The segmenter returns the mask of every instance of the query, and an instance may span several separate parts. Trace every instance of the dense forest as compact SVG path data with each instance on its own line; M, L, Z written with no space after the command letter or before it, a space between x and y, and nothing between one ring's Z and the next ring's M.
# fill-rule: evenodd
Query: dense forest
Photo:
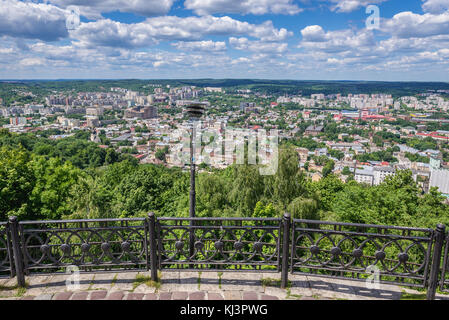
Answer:
M145 216L150 210L156 212L158 216L188 217L189 205L189 173L176 168L152 165L139 165L134 158L116 153L111 149L104 149L91 142L81 133L73 137L54 141L29 134L16 134L3 130L0 134L0 221L5 221L8 216L16 215L22 220L81 218L108 218ZM286 145L280 149L278 172L272 176L261 176L256 165L233 165L224 170L203 171L197 177L197 217L276 217L287 211L298 218L319 219L346 222L428 227L435 227L436 223L449 224L449 207L443 204L443 197L435 189L426 195L422 193L412 178L411 172L403 171L378 186L370 187L351 181L344 183L336 176L329 174L319 182L312 182L298 166L298 155L293 147Z

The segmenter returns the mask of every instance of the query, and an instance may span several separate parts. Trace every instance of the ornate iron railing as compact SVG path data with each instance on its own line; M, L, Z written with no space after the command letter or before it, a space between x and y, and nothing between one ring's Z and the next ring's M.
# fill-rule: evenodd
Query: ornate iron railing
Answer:
M428 277L434 230L428 229L368 225L300 220L293 220L291 267L291 272L298 273L347 278L365 279L371 276L373 280L377 280L381 283L385 283L421 287L426 287Z
M14 276L14 269L12 263L12 258L11 245L9 229L9 223L4 222L0 222L0 274L4 275L5 274L9 274L10 276Z
M361 279L372 277L380 282L415 287L427 288L427 299L434 299L438 285L443 292L449 285L449 235L445 234L444 226L439 224L435 230L429 229L342 223L291 219L289 214L285 214L282 219L274 218L157 218L151 212L147 218L86 220L40 221L18 222L16 217L11 217L8 223L0 223L0 274L9 273L10 277L17 276L18 286L25 286L25 275L40 272L64 272L67 267L75 265L86 271L102 270L151 270L151 278L157 281L157 271L161 269L243 271L281 272L281 286L285 288L288 283L288 273L314 275L322 277Z
M441 274L440 285L439 289L443 292L449 292L449 233L448 233L445 238L444 245L444 253L442 261L441 270Z
M131 268L148 268L148 231L146 219L105 219L101 220L74 220L31 222L19 222L19 233L25 274L28 274L33 271L44 271L59 270L70 265L75 265L84 269L116 267Z
M165 268L178 268L225 269L244 270L259 269L280 271L280 257L279 253L281 228L281 219L230 218L226 219L216 218L158 218L156 227L157 231L159 266Z

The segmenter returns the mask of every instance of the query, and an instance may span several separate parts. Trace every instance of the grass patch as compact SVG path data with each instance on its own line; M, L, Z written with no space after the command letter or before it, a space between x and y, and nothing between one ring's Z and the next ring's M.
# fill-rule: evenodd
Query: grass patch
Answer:
M91 281L87 290L92 290L92 286L94 285L95 275L94 273L92 280L91 278Z
M218 280L218 284L220 290L222 286L222 280L223 272L219 272L217 274L219 279Z
M263 287L281 287L281 279L266 278L262 278L264 279L261 279L261 283ZM288 281L287 284L287 288L291 288L291 281Z
M399 300L426 300L427 297L426 293L422 293L416 294L412 293L408 293L404 291L402 291L401 299Z
M198 285L198 290L200 290L201 282L201 278L202 272L200 272L202 271L198 272L198 277L197 281Z
M149 287L153 287L157 289L159 289L161 286L161 282L159 281L153 281L151 278L151 276L146 276L141 274L137 274L135 279L133 283L133 290L134 290L139 286L143 284L147 285ZM159 277L158 277L159 279L161 278Z
M115 274L115 275L112 280L111 283L111 287L115 285L117 281L118 275L119 274Z
M293 298L297 299L301 299L302 297L302 295L293 294L292 295L291 290L292 289L288 288L286 289L287 293L286 299Z
M17 291L15 295L16 297L20 297L24 296L25 292L26 294L27 289L23 287L19 287L17 290Z

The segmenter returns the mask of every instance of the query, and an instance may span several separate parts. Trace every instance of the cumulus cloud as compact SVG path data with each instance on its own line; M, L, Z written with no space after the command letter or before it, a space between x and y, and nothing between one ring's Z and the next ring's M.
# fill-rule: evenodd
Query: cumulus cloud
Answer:
M46 0L47 3L50 3L63 8L67 8L71 6L77 6L83 15L89 18L97 18L101 17L101 13L105 13L114 11L129 12L148 17L167 14L168 13L173 4L174 0Z
M402 12L392 17L394 18L383 20L381 26L382 30L399 38L426 37L438 35L449 35L449 11L440 14L435 14L427 13L422 15L411 12Z
M172 43L172 47L173 46L179 50L188 51L199 51L216 52L220 52L226 50L226 43L224 42L219 41L215 42L210 40L206 41L193 41L189 42L183 41Z
M436 14L441 13L447 10L449 10L449 0L423 0L424 2L422 6L423 10L426 12L432 13Z
M287 43L270 42L256 41L251 41L244 37L240 38L230 37L229 40L230 45L234 48L238 50L249 51L253 52L278 54L286 51L288 47Z
M313 42L322 42L326 41L326 35L322 27L318 25L311 25L301 30L301 34L303 38L304 41Z
M187 41L200 40L205 36L246 35L257 38L263 41L281 41L292 35L292 33L283 28L277 30L269 20L261 24L252 24L233 19L229 17L216 17L210 16L181 18L176 16L166 16L161 17L150 18L141 23L130 24L126 24L108 19L104 19L93 22L86 23L82 23L79 28L71 32L71 36L75 39L79 40L82 45L94 47L95 46L122 47L143 47L166 40L174 40Z
M309 26L301 30L303 38L299 46L301 48L316 50L320 50L326 52L340 52L357 50L362 48L374 46L375 42L374 36L371 31L363 30L356 32L352 30L341 30L325 32L321 26L313 25L314 26Z
M200 15L207 15L217 13L227 13L248 14L261 15L269 13L291 15L295 15L303 10L293 3L293 0L186 0L184 4L185 8L189 9Z
M44 65L44 60L39 58L26 58L20 61L20 63L21 66L29 67L41 65Z
M346 13L354 11L360 9L358 8L366 7L370 5L374 5L383 3L384 2L388 0L332 0L330 1L334 4L331 6L331 10L339 12Z
M33 39L38 39L48 41L53 41L65 38L68 34L66 26L66 11L51 5L40 3L22 2L14 0L0 0L0 36L3 35L20 38Z

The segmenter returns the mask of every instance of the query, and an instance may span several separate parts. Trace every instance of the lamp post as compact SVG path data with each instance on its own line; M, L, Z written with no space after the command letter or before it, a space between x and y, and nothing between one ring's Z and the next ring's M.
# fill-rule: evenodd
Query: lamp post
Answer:
M195 128L196 124L196 121L198 121L204 113L205 109L204 103L198 102L194 102L187 106L186 111L187 115L188 115L192 125L192 130L190 138L190 199L190 209L189 213L191 218L195 217L196 194L195 189L195 171L196 167L195 163L194 152L195 145L194 144L194 138L196 134Z
M195 215L196 202L195 179L195 172L196 170L194 152L194 138L196 134L195 128L196 126L196 121L198 121L204 113L205 109L205 104L200 102L193 102L186 107L186 112L190 120L191 120L192 128L190 139L190 200L189 217L194 219ZM190 225L189 246L189 259L193 258L194 252L194 236L193 221L190 221ZM192 268L192 264L190 267Z

